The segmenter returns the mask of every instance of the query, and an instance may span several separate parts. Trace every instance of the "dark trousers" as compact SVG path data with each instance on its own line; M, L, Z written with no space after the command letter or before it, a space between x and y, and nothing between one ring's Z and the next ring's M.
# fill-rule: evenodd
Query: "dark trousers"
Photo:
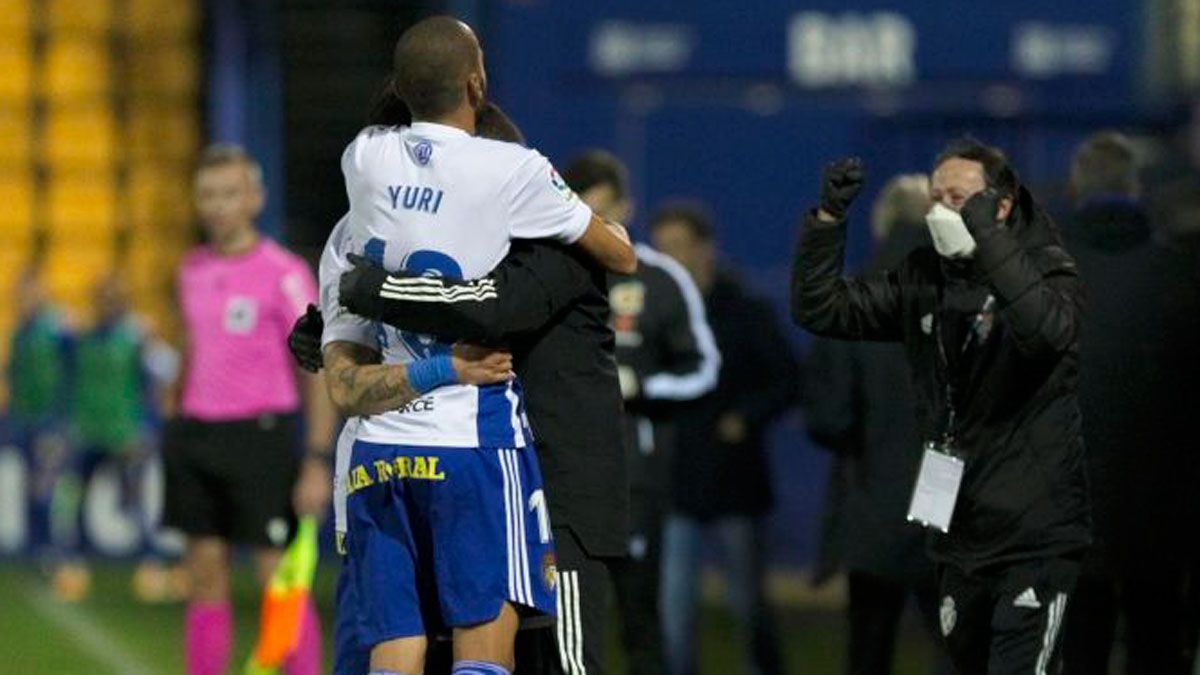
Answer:
M1191 672L1185 660L1184 619L1185 572L1183 566L1160 559L1156 565L1122 566L1115 574L1102 569L1088 569L1082 574L1072 602L1072 613L1064 634L1064 675L1105 675L1108 671L1119 615L1124 618L1126 663L1122 672L1126 675L1179 675Z
M896 639L903 612L910 597L915 598L922 622L937 645L938 661L934 673L952 673L942 645L938 625L938 596L932 573L925 585L907 585L894 580L863 572L851 571L848 578L849 601L848 613L849 627L848 655L846 672L850 675L888 675L892 674Z
M1079 570L1079 561L1065 558L1051 558L1010 564L984 572L968 574L952 566L942 565L939 569L939 624L952 660L961 675L1003 675L1056 674L1061 660L1059 636L1066 613L1068 598L1074 589Z
M515 675L601 675L605 669L605 646L607 634L610 581L607 560L589 556L570 529L555 527L554 531L557 563L557 621L550 626L522 629L518 633L515 645Z
M631 502L631 536L629 557L614 561L610 567L620 623L620 635L626 658L628 675L662 675L665 671L665 658L659 608L661 565L661 542L664 514L661 502L657 496L641 495L634 492Z

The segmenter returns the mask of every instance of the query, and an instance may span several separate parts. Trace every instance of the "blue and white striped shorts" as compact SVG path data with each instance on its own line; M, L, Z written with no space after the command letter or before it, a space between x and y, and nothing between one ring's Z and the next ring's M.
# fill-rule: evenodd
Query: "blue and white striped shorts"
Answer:
M339 611L357 611L360 644L367 647L398 637L439 634L449 628L470 626L495 619L505 601L548 615L555 614L557 573L550 522L534 447L511 449L414 447L358 442L354 443L347 479L347 562L350 566L356 607L339 607Z

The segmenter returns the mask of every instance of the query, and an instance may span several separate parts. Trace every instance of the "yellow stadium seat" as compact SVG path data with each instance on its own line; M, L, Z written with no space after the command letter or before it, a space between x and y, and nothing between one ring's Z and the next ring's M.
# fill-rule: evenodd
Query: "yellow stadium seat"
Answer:
M50 40L42 66L44 93L53 103L56 99L73 101L83 97L94 97L106 95L111 89L110 76L110 56L106 41L100 36L96 37L73 35L69 37L55 37Z
M67 241L55 241L49 248L45 261L46 284L52 298L79 312L91 303L92 290L96 281L105 273L111 269L113 262L113 251L110 245L94 246L83 246Z
M10 247L27 248L32 238L34 222L34 185L31 173L26 171L0 171L0 249L6 250Z
M32 117L30 107L23 105L7 105L0 102L0 171L13 168L29 166L31 145Z
M115 232L117 223L117 198L116 187L111 175L96 172L91 174L55 173L49 183L47 201L49 230L56 241L77 240L83 242L110 242Z
M113 21L112 12L112 0L51 0L46 15L50 29L56 30L107 31L111 26Z
M25 250L5 249L0 249L0 296L9 299L15 298L17 280L24 272L29 262L29 252ZM0 303L0 307L6 312L17 303L11 301Z
M52 107L47 117L42 148L45 162L56 168L98 168L108 171L116 157L116 133L111 111L100 104L80 107Z
M24 103L31 92L32 72L32 54L28 39L24 34L5 34L0 31L0 73L4 73L0 80L0 105L14 105Z
M0 31L9 32L27 32L30 28L31 17L30 12L32 3L28 0L0 0Z
M160 40L165 39L177 40L194 36L198 25L200 3L195 0L184 1L176 0L128 0L125 12L129 29L137 35Z
M129 197L132 225L136 237L145 234L152 236L162 231L180 231L190 224L192 216L192 188L190 175L173 164L146 163L134 165L130 173L129 188Z
M166 105L143 97L135 101L130 111L128 126L127 146L131 161L177 162L190 164L198 151L200 129L193 105Z
M194 97L198 91L200 72L199 54L193 45L184 43L180 44L162 43L135 47L130 55L130 84L133 95L139 97Z

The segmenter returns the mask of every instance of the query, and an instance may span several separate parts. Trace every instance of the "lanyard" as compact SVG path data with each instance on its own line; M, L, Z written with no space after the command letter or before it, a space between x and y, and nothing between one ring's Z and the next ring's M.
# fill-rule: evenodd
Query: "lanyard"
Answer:
M945 387L944 393L946 412L942 435L942 442L945 448L953 448L957 423L957 412L955 404L955 389L949 361L946 352L939 313L935 328L936 341ZM995 303L995 297L989 294L974 319L964 339L959 354L965 354L974 341L985 319L985 315L993 310Z

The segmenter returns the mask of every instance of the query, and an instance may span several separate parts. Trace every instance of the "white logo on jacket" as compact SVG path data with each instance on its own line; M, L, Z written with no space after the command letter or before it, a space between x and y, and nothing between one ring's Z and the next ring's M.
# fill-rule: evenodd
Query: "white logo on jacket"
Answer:
M957 615L955 601L951 596L945 596L940 607L940 624L943 636L946 637L952 632L956 623Z

